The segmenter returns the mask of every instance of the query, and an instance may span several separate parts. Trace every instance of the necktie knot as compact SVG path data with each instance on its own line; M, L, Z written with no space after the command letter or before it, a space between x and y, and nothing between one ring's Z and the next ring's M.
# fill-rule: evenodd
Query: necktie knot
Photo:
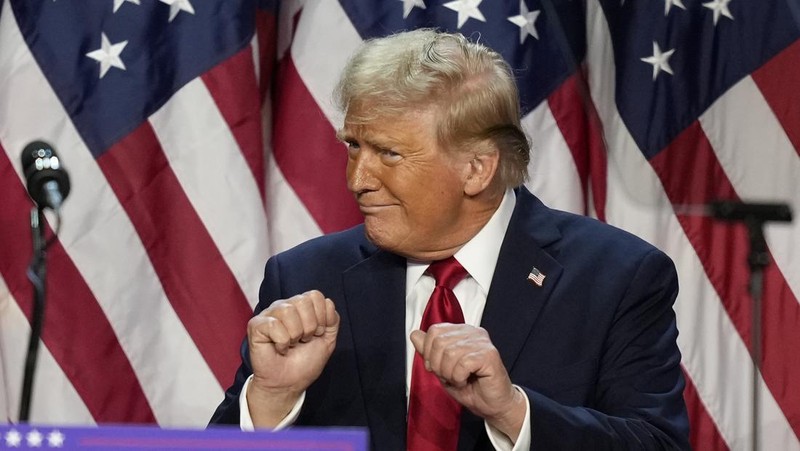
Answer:
M446 259L435 261L429 266L426 272L434 278L436 282L436 286L441 286L451 290L463 279L467 276L467 272L457 260L452 256Z

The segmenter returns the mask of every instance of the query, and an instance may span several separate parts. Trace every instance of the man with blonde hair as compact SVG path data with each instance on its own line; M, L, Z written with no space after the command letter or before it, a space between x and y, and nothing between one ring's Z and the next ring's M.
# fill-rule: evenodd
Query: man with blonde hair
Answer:
M659 449L688 447L688 422L682 396L683 385L673 303L677 293L677 276L672 262L660 251L636 237L595 220L549 209L524 188L530 147L519 123L520 109L513 73L499 54L460 35L420 29L366 42L348 64L336 93L345 118L339 137L347 146L347 183L364 216L364 225L312 240L268 260L255 317L250 321L242 351L243 363L211 423L234 423L246 428L279 428L291 425L368 427L374 450L537 449Z

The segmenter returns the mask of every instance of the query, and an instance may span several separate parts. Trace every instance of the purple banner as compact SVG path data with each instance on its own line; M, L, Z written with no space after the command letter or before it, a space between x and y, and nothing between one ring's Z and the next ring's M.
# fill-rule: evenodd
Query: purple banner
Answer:
M36 425L0 425L0 450L10 449L67 450L101 449L142 450L200 450L205 449L295 451L367 451L367 432L362 429L316 429L298 428L274 432L261 431L253 432L243 432L235 428L219 427L204 430L194 429L164 429L153 426L125 426L71 427Z

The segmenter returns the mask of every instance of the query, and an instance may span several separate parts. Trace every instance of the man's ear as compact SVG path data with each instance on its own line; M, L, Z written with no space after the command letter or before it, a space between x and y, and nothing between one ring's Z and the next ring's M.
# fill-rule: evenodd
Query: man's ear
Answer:
M469 196L474 196L486 190L492 183L498 170L500 157L498 149L493 145L479 146L478 152L474 153L472 159L467 162L466 172L467 172L464 184L464 192Z

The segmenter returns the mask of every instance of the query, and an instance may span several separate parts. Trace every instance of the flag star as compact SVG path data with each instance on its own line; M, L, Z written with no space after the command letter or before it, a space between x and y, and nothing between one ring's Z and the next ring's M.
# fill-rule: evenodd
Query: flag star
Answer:
M6 433L5 438L6 446L11 447L19 447L22 441L22 435L17 431L12 429Z
M538 33L535 27L535 22L540 12L540 10L528 11L527 6L523 0L520 0L520 13L519 15L507 18L509 21L520 27L520 44L523 44L529 34L538 40Z
M714 0L707 3L703 3L703 6L709 9L713 10L713 20L715 27L717 23L720 15L722 15L734 21L734 18L729 10L728 5L732 0Z
M112 66L123 70L127 69L119 56L127 44L127 40L112 45L105 34L106 33L101 33L101 48L88 53L85 55L100 62L100 73L99 78L103 78L106 73Z
M403 4L403 11L404 9L403 18L406 19L414 7L418 7L422 9L426 9L425 5L424 0L400 0Z
M485 22L487 21L479 9L479 6L482 0L455 0L442 5L454 11L458 12L458 22L457 27L459 30L469 18L473 18Z
M27 445L30 447L40 447L43 441L43 437L41 433L36 430L33 430L26 435Z
M115 14L124 2L130 2L137 5L140 5L140 0L114 0L113 11Z
M65 438L63 434L59 430L54 430L48 434L47 439L49 447L54 447L59 448L63 446Z
M672 75L673 72L669 64L669 59L676 49L672 49L665 52L662 52L658 44L654 40L653 45L653 55L645 58L641 58L641 61L651 64L653 67L653 81L655 81L658 75L662 70Z
M166 4L170 5L170 13L169 22L172 22L177 15L181 11L185 11L191 14L195 14L193 7L189 0L159 0Z
M670 10L673 5L678 7L684 10L686 10L686 8L682 2L682 0L665 0L665 16L667 16Z

